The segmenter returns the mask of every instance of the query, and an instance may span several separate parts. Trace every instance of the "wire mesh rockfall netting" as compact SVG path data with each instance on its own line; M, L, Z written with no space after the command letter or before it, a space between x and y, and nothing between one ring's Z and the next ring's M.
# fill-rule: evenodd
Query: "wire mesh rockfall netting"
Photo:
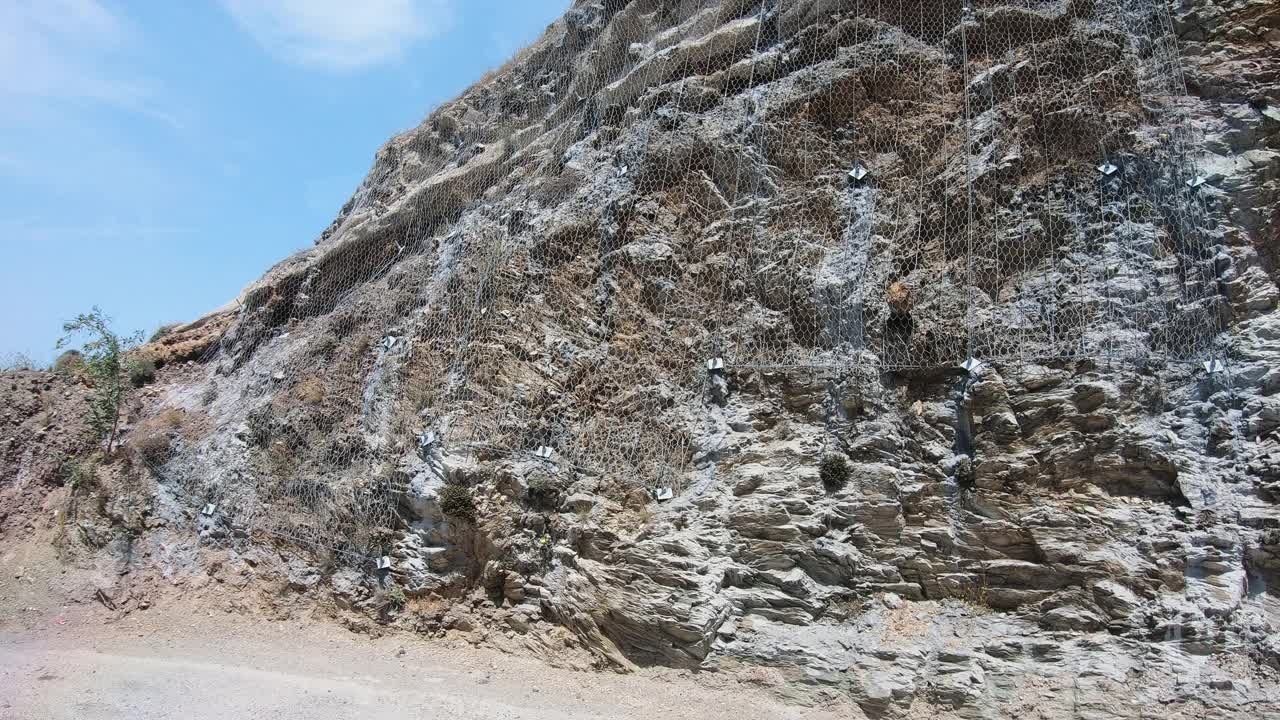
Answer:
M246 297L240 321L221 346L226 371L252 378L241 393L264 398L240 435L255 458L248 497L222 499L271 533L359 552L380 547L404 503L403 456L481 458L493 473L545 473L565 486L584 481L617 496L675 488L690 466L700 419L687 412L707 393L706 361L721 357L727 366L897 370L956 366L971 356L996 364L1073 360L1172 362L1202 359L1221 328L1214 241L1194 162L1198 140L1181 110L1185 92L1168 10L1161 0L749 0L701 2L579 3L543 40L380 151L372 172L315 248L279 265Z
M906 2L867 0L835 4L845 12L822 38L786 37L789 17L800 27L815 4L776 5L780 38L753 53L756 66L739 154L750 197L737 206L719 302L725 314L719 340L729 364L815 366L870 362L886 370L955 366L970 356L1001 363L1079 359L1183 361L1201 359L1219 330L1219 299L1206 211L1194 164L1196 141L1179 108L1183 86L1167 10L1163 2ZM778 74L778 66L804 69Z

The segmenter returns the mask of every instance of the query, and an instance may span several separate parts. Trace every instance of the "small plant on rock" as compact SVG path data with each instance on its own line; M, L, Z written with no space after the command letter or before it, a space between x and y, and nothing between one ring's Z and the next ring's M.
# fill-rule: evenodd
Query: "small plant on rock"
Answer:
M559 506L561 499L561 488L555 478L549 474L539 474L531 476L527 481L526 495L529 503L535 507L547 509L554 509Z
M441 511L445 516L474 522L476 518L476 506L471 489L465 486L456 484L446 484L440 491L438 500Z
M173 438L182 429L185 419L184 412L170 408L140 423L130 434L127 444L144 465L155 467L163 465L171 459L174 453Z
M384 612L397 612L403 609L408 603L408 598L403 589L392 580L383 590L380 595L379 601L380 609Z
M312 406L321 404L325 397L325 390L323 382L320 378L313 376L303 380L295 387L294 392L295 397L303 404Z
M145 465L153 467L164 465L170 458L173 452L171 438L163 430L155 430L138 436L129 443Z
M822 460L819 467L819 475L824 487L829 491L837 491L846 485L852 472L847 461L842 455L828 454Z
M81 352L74 350L68 350L60 355L56 360L53 367L54 372L68 379L74 379L84 372L85 368L85 362Z
M177 328L181 327L181 323L172 323L160 326L149 338L148 343L155 343L173 333Z
M322 334L312 340L309 350L309 352L313 357L322 358L330 358L339 346L339 338L330 331Z
M70 539L68 535L68 523L72 527L76 526L75 520L82 496L92 493L98 485L98 468L101 461L101 454L95 453L86 457L68 457L63 460L57 470L57 477L67 489L65 506L55 512L56 532L52 542L61 558L70 550Z
M265 405L250 412L245 420L250 444L264 448L270 444L276 432L274 414L270 405Z
M99 459L95 454L84 458L66 458L58 469L58 476L64 485L68 487L72 495L96 484L96 476Z
M134 388L140 388L154 381L157 370L157 365L154 359L149 356L139 354L139 357L133 358L128 364L129 379Z

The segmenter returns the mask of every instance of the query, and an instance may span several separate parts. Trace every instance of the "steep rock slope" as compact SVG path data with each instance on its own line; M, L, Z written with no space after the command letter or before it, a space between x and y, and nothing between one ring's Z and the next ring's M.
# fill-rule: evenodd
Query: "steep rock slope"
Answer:
M686 2L582 0L520 56L382 148L367 179L313 248L282 262L251 288L221 341L165 380L148 412L185 412L166 451L147 455L166 547L220 544L219 564L284 574L291 592L433 631L498 626L552 656L567 642L616 667L651 664L751 673L800 701L848 700L872 717L947 710L962 716L1139 717L1165 705L1188 716L1231 717L1280 713L1280 440L1280 318L1275 274L1280 163L1280 14L1273 3L1242 0L941 2L834 0ZM823 482L819 465L832 456L847 464L847 482ZM400 611L399 593L436 602L434 615Z

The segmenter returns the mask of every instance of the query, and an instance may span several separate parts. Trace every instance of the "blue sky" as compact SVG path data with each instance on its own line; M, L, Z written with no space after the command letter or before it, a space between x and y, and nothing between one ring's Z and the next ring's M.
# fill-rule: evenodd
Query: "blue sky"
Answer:
M0 359L22 352L40 362L50 360L63 321L96 304L116 318L118 330L152 330L164 323L191 320L226 303L277 260L313 243L363 178L378 147L393 134L416 125L429 113L542 33L569 5L571 0L133 0L0 0L0 206Z

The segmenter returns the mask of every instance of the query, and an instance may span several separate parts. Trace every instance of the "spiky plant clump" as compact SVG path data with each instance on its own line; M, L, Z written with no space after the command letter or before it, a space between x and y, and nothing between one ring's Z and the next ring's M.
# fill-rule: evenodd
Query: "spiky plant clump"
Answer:
M449 517L475 522L476 517L476 505L470 488L456 484L447 484L439 493L439 505L442 513Z
M822 459L819 469L819 476L825 488L829 491L836 491L844 487L848 481L851 473L850 467L846 459L842 455L829 454Z

